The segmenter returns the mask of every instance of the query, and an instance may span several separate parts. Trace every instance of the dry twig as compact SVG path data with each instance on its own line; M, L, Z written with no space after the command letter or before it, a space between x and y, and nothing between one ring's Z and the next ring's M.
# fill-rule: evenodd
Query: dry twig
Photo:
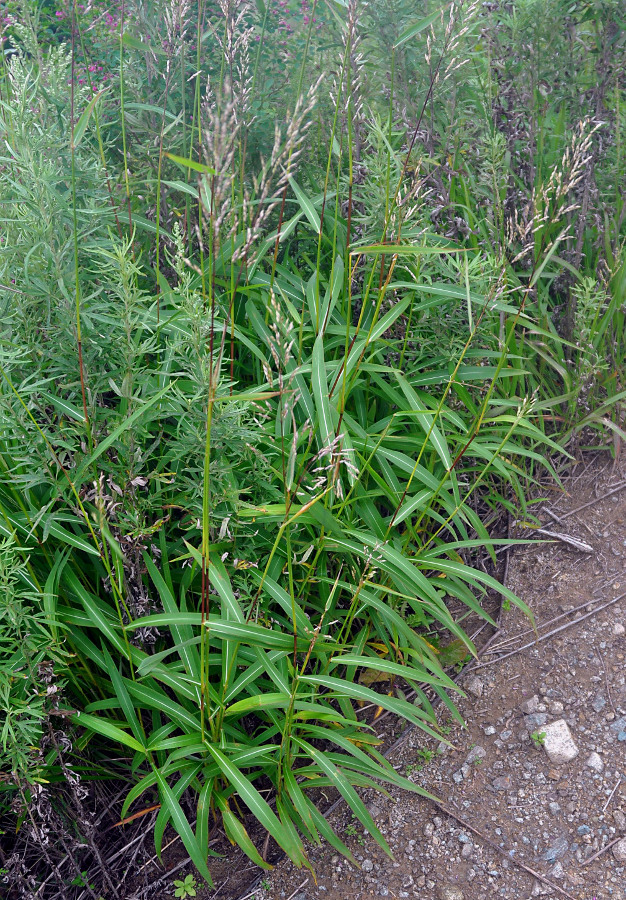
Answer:
M621 777L618 779L616 784L604 805L602 809L603 814L606 810L621 783Z
M476 827L470 824L448 807L436 801L430 801L439 809L454 819L465 828L472 832L482 840L516 866L520 868L536 878L569 900L577 900L574 897L562 888L526 864L512 856L503 848L493 841Z
M470 667L465 668L465 673L489 666L501 661L509 657L517 654L559 633L609 607L626 597L626 591L615 598L590 612L571 621L549 632L526 644L490 661L482 662Z
M565 519L580 512L585 509L611 496L626 487L626 482L623 482L604 494L603 496L587 502L581 506L560 515L561 520Z
M619 836L606 845L588 859L583 862L581 866L587 866L596 859L603 854L623 838Z

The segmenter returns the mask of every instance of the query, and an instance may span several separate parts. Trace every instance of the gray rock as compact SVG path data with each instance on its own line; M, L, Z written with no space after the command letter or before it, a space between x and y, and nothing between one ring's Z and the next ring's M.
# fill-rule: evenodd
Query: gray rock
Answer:
M484 683L481 679L476 676L472 676L467 682L465 686L467 691L473 695L478 698L482 697L484 689Z
M491 736L495 734L496 730L494 726L488 726L484 728L484 734L487 736Z
M587 825L582 825L578 827L577 831L578 835L588 835L592 832L591 831L590 827Z
M464 776L463 775L463 771L459 770L455 772L454 772L452 778L453 776L453 779L456 784L460 784L463 780Z
M485 749L479 745L475 745L470 751L465 761L465 765L469 765L476 764L477 760L481 760L485 758L487 754Z
M426 838L432 838L434 831L434 826L431 822L427 822L423 827L423 833Z
M626 862L626 838L622 838L618 843L614 845L613 850L613 854L615 858L618 862Z
M626 730L626 716L623 716L611 723L610 729L615 732L621 732Z
M546 725L541 729L544 734L543 743L543 748L552 763L557 765L566 763L571 761L577 756L579 751L573 739L567 724L562 718Z
M495 790L503 791L508 790L511 786L511 780L510 776L499 776L493 780L492 784Z
M373 869L373 863L371 859L365 859L362 864L361 866L363 870L367 872L371 872Z
M539 696L536 694L530 698L526 700L521 704L520 708L522 712L528 715L539 711L538 708L540 704Z
M550 714L555 715L559 715L563 713L564 709L563 703L559 701L549 701L548 707Z
M559 803L554 801L549 803L549 808L550 812L554 815L557 815L561 810Z
M599 773L603 771L604 767L604 764L602 759L598 753L594 751L591 753L586 762L586 765L590 768Z
M592 703L592 707L594 711L599 713L603 710L606 705L606 699L602 696L597 696Z
M440 885L437 891L437 897L441 900L464 900L464 895L462 890L458 886L452 885Z
M614 623L612 630L612 634L616 636L620 636L626 634L626 629L624 625L620 623Z
M542 858L548 862L552 863L566 854L569 848L569 842L567 836L561 836L542 854Z
M535 731L546 724L548 717L547 713L535 713L524 718L524 727L530 732Z
M626 815L620 810L615 810L613 813L613 818L617 827L621 831L626 830Z
M467 843L463 845L461 852L461 857L464 859L470 859L473 854L473 843Z
M557 862L552 869L550 874L554 878L558 879L563 878L565 873L562 864L559 862Z

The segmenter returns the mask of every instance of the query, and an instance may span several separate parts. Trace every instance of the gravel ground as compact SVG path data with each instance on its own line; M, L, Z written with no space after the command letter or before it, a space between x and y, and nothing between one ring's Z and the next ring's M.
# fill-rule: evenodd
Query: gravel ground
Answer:
M364 795L371 812L394 852L394 860L388 858L343 806L332 817L333 825L352 850L361 867L352 866L327 846L310 852L317 880L283 860L249 896L247 900L357 900L372 897L415 898L426 900L522 900L533 897L568 897L577 900L626 900L626 474L603 462L584 468L582 463L567 484L568 494L555 493L549 516L545 504L538 515L546 529L590 545L589 553L561 540L516 548L511 553L507 583L534 611L540 636L567 627L505 659L504 654L535 639L527 619L515 609L503 614L502 629L483 658L485 664L462 676L467 695L459 707L467 728L442 721L454 750L433 742L412 730L390 757L395 767L441 799L446 811L421 798L399 792L390 797ZM235 897L226 889L215 898Z

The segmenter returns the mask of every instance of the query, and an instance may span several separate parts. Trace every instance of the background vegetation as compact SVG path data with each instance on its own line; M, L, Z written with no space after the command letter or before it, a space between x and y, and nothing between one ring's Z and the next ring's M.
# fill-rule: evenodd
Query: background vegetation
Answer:
M347 856L351 852L319 813L320 788L334 787L385 849L386 845L355 789L387 783L418 791L378 751L372 717L385 709L432 735L439 732L433 697L453 716L455 690L445 666L475 652L465 626L469 613L490 619L482 601L490 589L524 606L493 577L502 515L531 516L525 504L531 482L590 443L618 451L623 436L625 259L624 149L625 19L620 0L520 0L484 3L389 0L124 0L120 2L4 1L0 87L0 695L2 874L12 896L124 896L138 867L113 872L93 803L106 783L124 788L110 820L148 815L158 854L168 827L175 829L199 873L208 883L215 835L222 832L260 866L268 866L266 833L299 865L307 865L306 843L326 839Z

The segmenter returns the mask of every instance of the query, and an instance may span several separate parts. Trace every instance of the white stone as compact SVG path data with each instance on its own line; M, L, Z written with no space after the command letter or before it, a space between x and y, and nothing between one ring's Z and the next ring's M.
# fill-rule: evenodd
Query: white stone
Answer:
M438 888L438 894L439 900L464 900L464 896L463 892L459 887L451 885L443 885Z
M603 760L597 752L592 752L586 761L586 765L595 771L599 773L603 771L604 765Z
M543 735L543 747L551 762L558 765L572 761L578 754L578 749L573 739L567 724L563 719L561 719L545 725L540 730Z
M620 623L614 623L612 631L613 635L618 636L623 635L626 631L626 629L624 625Z
M626 862L626 838L622 838L613 848L613 854L615 858L618 862Z

